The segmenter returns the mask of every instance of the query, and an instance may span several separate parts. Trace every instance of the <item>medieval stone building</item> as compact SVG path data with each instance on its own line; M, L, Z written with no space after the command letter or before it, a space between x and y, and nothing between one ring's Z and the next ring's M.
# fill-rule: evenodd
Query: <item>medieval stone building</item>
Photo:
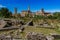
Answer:
M41 11L37 11L36 14L37 15L48 16L52 14L48 12L45 12L43 8L42 7Z
M29 16L30 18L32 16L32 12L30 11L30 7L28 5L28 10L23 10L21 14L21 17Z
M53 15L51 13L47 12L45 12L43 8L39 11L35 12L31 12L30 7L29 5L27 10L22 10L20 14L17 14L17 8L14 8L14 12L13 16L16 17L18 17L18 15L22 17L27 17L25 16L30 17L34 17L34 15L39 15L46 16Z

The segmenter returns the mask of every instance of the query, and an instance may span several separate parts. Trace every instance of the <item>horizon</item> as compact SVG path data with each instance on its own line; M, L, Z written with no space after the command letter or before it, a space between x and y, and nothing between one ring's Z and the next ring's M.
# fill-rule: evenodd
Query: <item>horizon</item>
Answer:
M43 9L44 7L44 11L49 12L60 12L60 7L59 3L60 5L60 0L0 0L0 8L5 7L9 9L13 14L14 12L14 8L17 8L18 13L19 13L23 10L27 10L28 6L30 6L30 10L33 12L40 11L42 7Z

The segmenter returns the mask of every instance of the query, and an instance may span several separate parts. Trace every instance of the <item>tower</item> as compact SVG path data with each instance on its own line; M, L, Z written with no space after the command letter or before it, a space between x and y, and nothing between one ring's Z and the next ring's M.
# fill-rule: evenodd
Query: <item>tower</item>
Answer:
M32 14L32 12L30 10L30 5L28 5L28 11L27 9L28 14L26 14L30 17Z
M30 6L28 6L28 11L30 11Z
M17 14L17 8L14 8L14 13Z
M28 16L30 16L30 6L28 4Z
M17 16L17 8L14 8L14 12L16 18Z
M42 7L41 11L44 12L44 9Z
M44 15L44 9L43 8L41 9L42 15Z

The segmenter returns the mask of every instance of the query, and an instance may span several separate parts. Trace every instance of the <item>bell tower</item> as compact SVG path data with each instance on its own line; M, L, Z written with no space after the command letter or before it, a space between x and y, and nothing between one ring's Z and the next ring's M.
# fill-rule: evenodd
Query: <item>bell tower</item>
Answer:
M14 13L17 14L17 8L14 8Z
M28 4L28 11L30 11L30 6Z
M42 15L44 15L44 9L43 8L41 9Z
M17 16L17 8L14 8L14 12L16 18Z
M32 14L30 10L30 5L28 5L28 16L30 17Z

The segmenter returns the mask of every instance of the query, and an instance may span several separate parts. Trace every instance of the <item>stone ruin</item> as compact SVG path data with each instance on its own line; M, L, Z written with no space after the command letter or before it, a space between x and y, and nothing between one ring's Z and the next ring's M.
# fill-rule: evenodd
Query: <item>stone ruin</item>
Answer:
M0 35L0 40L19 40L23 39L19 36L13 37L15 36L9 35Z
M55 40L53 39L55 38L50 35L45 35L41 33L30 32L26 35L26 39L29 40Z
M44 22L42 22L38 24L40 28L41 27L44 28L55 29L55 25L52 23Z
M36 33L32 32L34 33L30 32L29 32L26 37L27 39L28 40L46 40L48 39L44 36L46 35Z
M34 25L32 20L28 25L31 26L33 26Z
M0 25L1 27L0 28L4 27L3 28L14 26L19 25L24 25L24 22L20 20L0 20Z

